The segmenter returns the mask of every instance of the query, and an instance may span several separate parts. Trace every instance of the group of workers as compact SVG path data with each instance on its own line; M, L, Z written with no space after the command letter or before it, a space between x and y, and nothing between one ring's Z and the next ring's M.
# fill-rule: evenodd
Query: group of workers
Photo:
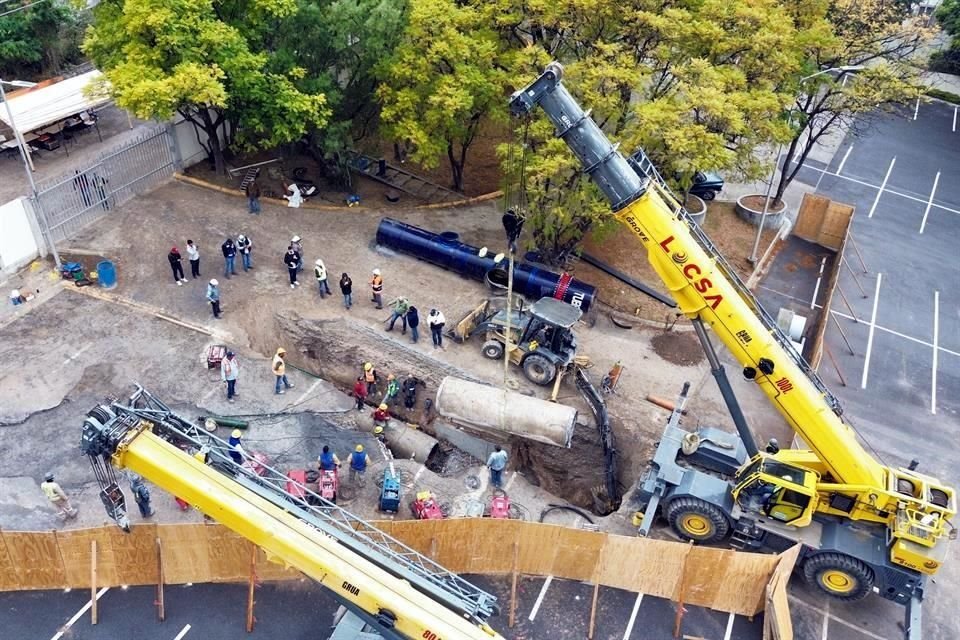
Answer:
M365 473L371 462L369 455L365 451L363 445L358 444L348 458L349 479L352 484L357 485L361 487L365 487ZM341 466L341 462L335 453L331 451L329 446L325 445L317 461L317 467L320 472L329 471L337 472Z

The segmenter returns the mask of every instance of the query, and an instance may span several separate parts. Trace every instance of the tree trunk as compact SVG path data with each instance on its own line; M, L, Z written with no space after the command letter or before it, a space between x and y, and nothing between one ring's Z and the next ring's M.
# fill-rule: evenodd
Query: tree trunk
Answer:
M217 176L222 176L226 175L225 162L223 151L219 136L219 126L222 121L222 117L214 120L207 109L200 109L199 113L203 124L203 128L208 138L209 149L214 161L214 170Z
M463 172L467 146L461 146L460 159L458 160L455 156L453 142L448 142L447 150L448 158L452 170L453 186L456 191L463 193Z

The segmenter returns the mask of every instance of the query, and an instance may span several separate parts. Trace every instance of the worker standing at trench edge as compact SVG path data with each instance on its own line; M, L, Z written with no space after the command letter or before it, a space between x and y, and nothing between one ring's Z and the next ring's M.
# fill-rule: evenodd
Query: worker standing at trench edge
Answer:
M502 450L503 449L497 444L494 451L489 456L486 465L490 471L490 482L494 487L498 489L502 488L502 473L506 466L508 457L507 452Z
M72 507L68 497L59 484L55 481L55 477L52 472L48 472L45 476L44 481L40 486L43 492L57 511L58 518L62 521L76 517L78 513L77 509Z
M276 353L272 361L272 370L276 378L275 389L275 394L283 394L286 389L294 388L293 384L289 382L285 373L285 359L286 351L283 347L277 349Z
M226 383L227 387L227 400L232 403L236 394L236 385L239 373L239 363L235 356L234 352L228 351L225 358L221 362L221 373L222 381Z
M364 452L363 446L358 444L353 452L350 456L350 480L352 484L362 487L366 486L364 477L369 461L369 455Z

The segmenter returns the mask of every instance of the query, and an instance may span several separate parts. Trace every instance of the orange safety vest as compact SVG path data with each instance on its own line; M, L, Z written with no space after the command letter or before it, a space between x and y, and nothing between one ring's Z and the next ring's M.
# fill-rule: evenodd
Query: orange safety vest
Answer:
M370 282L372 289L373 293L381 293L383 286L383 281L382 277L378 276L374 276Z

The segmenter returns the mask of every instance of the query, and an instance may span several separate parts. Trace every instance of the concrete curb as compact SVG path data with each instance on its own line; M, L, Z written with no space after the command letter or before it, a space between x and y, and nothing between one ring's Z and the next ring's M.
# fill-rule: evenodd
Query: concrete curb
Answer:
M417 205L410 208L417 209L440 209L467 206L492 200L503 196L502 189L482 195L450 202ZM243 193L235 189L231 189L200 179L188 176L180 172L175 172L174 177L177 181L236 197L245 197ZM344 211L348 210L373 211L368 207L358 205L353 207L333 205L321 205L308 202L303 202L299 208L304 209L327 211ZM263 197L262 201L279 206L286 207L287 201L283 199Z

